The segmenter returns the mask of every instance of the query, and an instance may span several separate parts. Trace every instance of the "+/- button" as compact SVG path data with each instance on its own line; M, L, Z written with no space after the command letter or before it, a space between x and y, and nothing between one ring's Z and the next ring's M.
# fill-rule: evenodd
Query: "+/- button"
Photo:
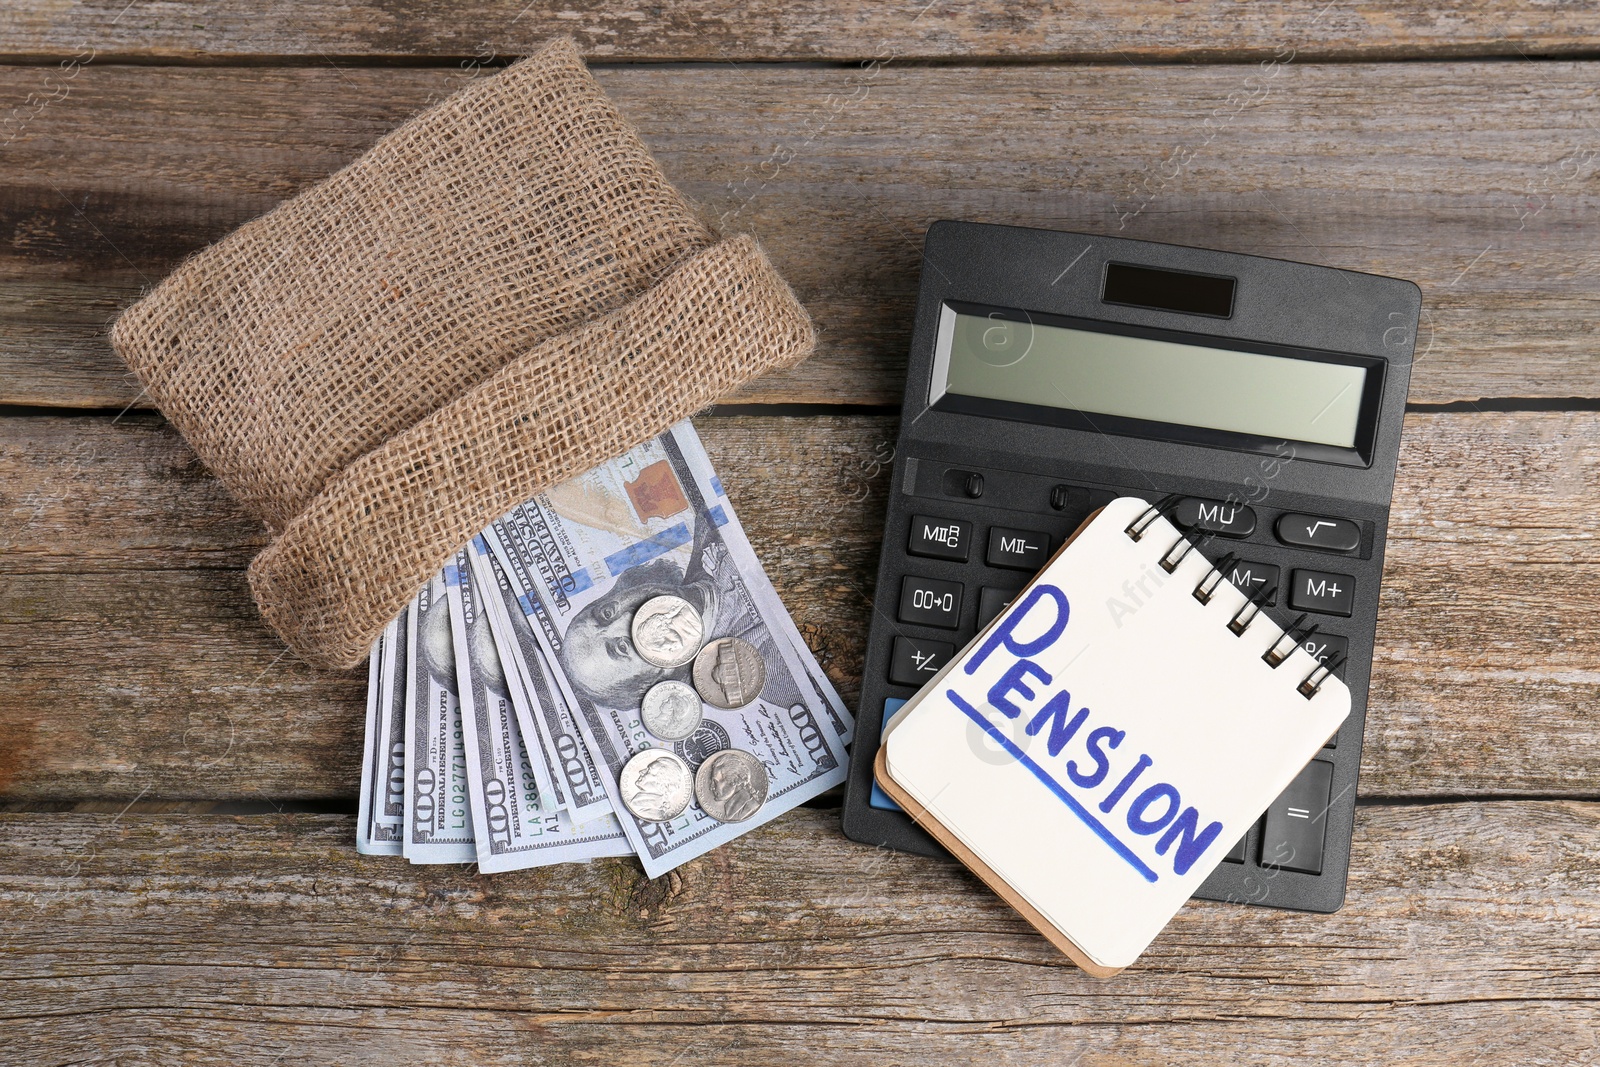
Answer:
M1306 570L1294 570L1292 574L1292 583L1288 600L1289 607L1295 610L1310 611L1349 617L1353 610L1353 589L1355 580L1352 575Z
M1291 513L1281 516L1276 523L1276 534L1279 540L1290 545L1343 552L1355 551L1360 545L1360 531L1358 525L1350 520Z
M989 534L986 562L991 566L1035 571L1042 567L1048 558L1050 539L1048 535L1042 532L999 527L991 527Z
M968 559L972 532L972 523L921 515L912 516L907 551L913 555L964 562Z
M1244 538L1254 533L1256 526L1256 516L1252 509L1245 505L1198 498L1183 498L1176 503L1173 512L1174 521L1180 526L1229 537Z
M943 642L903 636L896 636L893 643L889 671L890 680L898 684L920 686L933 677L949 661L955 650L953 644Z

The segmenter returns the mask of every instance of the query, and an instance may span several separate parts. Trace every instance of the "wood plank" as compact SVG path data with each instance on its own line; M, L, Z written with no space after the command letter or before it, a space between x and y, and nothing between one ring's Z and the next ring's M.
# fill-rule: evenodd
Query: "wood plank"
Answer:
M819 321L821 349L806 365L753 383L742 400L886 404L899 402L923 229L941 216L1023 224L1213 246L1412 278L1424 287L1426 314L1411 396L1422 402L1513 396L1600 397L1600 295L1589 225L1600 206L1592 112L1596 65L1497 63L1252 66L888 67L869 72L822 68L607 68L598 76L679 184L713 215L758 234ZM120 408L139 399L136 387L103 342L107 322L181 258L345 163L416 108L465 82L464 72L404 69L186 69L89 66L13 133L0 190L0 403ZM0 68L0 101L42 91L42 68Z
M315 1063L604 1064L1069 1063L1097 1067L1226 1061L1254 1067L1298 1067L1305 1062L1553 1065L1592 1062L1600 1017L1595 932L1600 925L1600 804L1575 802L1499 802L1363 808L1358 812L1349 899L1341 913L1317 915L1194 901L1184 908L1134 968L1104 983L1084 976L970 876L953 864L868 849L841 838L836 811L800 809L652 883L631 858L490 877L356 856L350 816L0 815L0 901L11 920L0 939L7 994L0 1009L10 1041L37 1062L223 1062L283 1067Z
M1580 54L1600 44L1600 26L1593 3L1542 5L1456 0L1434 4L1338 0L1327 5L1243 5L1206 0L1179 7L1062 1L864 5L812 0L757 14L726 0L637 8L590 0L533 9L523 0L481 0L466 6L437 0L297 0L267 18L245 4L204 2L127 5L126 0L80 0L72 5L21 2L0 10L0 56L64 58L92 48L106 60L206 62L339 58L341 62L396 58L483 57L525 54L552 33L575 35L587 56L618 60L843 60L955 58L1149 60L1205 60L1264 57L1291 47L1306 57L1375 58L1426 56Z
M151 415L118 419L35 417L0 419L0 763L0 798L350 797L356 788L364 690L361 674L320 674L294 661L256 615L241 570L264 540L164 423ZM1593 591L1600 579L1600 412L1411 415L1396 496L1361 785L1366 796L1493 795L1599 796L1600 622ZM881 418L716 418L699 420L708 448L780 593L825 667L855 706L896 420Z

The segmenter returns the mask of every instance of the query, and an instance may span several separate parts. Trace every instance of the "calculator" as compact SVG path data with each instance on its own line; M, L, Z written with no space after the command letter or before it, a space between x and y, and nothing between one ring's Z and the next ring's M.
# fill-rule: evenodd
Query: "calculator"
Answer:
M1387 525L1420 306L1420 290L1410 282L1315 265L1143 241L1009 226L941 221L927 230L906 386L842 820L847 837L872 845L932 855L945 852L877 787L872 776L884 721L985 627L1091 513L1119 496L1138 496L1156 505L1274 620L1347 683L1353 707L1340 729L1230 851L1195 895L1204 898L1331 913L1343 904Z

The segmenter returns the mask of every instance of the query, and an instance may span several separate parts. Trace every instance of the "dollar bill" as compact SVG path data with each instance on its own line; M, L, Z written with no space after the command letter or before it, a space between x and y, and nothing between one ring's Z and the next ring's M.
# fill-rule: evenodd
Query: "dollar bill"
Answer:
M370 665L367 731L357 830L357 850L364 854L401 854L404 821L406 736L405 732L406 652L405 611L385 629L375 645Z
M545 763L557 797L554 807L567 811L578 824L611 814L612 807L604 780L583 740L572 712L552 679L547 660L524 613L501 557L495 555L482 535L471 544L470 555L497 647L520 681L519 692L512 692L524 738L537 750L533 757Z
M469 863L476 860L466 769L464 740L447 599L442 576L434 578L418 595L407 618L406 761L403 855L413 863Z
M754 550L693 425L686 420L675 425L669 433L668 447L676 446L695 479L696 486L702 495L705 513L723 530L724 540L749 584L752 593L762 604L763 615L774 624L780 636L793 647L810 683L826 709L828 724L844 745L853 741L854 717L804 641L792 617L784 606Z
M771 819L844 780L843 749L838 733L822 724L829 716L793 645L767 618L774 605L759 602L705 503L691 469L669 433L525 503L491 527L490 543L510 559L507 575L518 588L519 603L556 670L555 679L576 715L585 742L612 784L631 755L658 743L640 724L639 707L644 691L662 678L686 676L686 668L658 668L637 655L628 636L633 611L649 597L669 592L692 602L704 621L707 639L736 635L756 647L766 663L767 682L759 698L739 710L708 708L698 731L670 747L694 768L709 754L731 746L750 752L768 769L769 798L754 818L735 824L721 823L693 804L678 819L643 823L624 808L615 813L650 877L659 875Z
M491 873L611 855L627 855L633 851L616 820L608 814L576 826L559 818L554 810L542 811L539 782L507 690L499 656L495 649L467 551L462 550L444 572L461 698L466 763L476 854L480 871Z

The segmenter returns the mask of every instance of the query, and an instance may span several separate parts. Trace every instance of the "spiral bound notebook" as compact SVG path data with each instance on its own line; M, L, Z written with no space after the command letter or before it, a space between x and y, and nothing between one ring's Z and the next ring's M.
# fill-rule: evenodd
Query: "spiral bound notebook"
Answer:
M1227 560L1214 564L1155 507L1137 498L1118 498L1089 519L1001 615L890 719L874 771L887 793L1085 971L1107 978L1134 962L1227 852L1336 730L1351 708L1344 683L1299 646L1313 628L1282 630L1224 576Z

